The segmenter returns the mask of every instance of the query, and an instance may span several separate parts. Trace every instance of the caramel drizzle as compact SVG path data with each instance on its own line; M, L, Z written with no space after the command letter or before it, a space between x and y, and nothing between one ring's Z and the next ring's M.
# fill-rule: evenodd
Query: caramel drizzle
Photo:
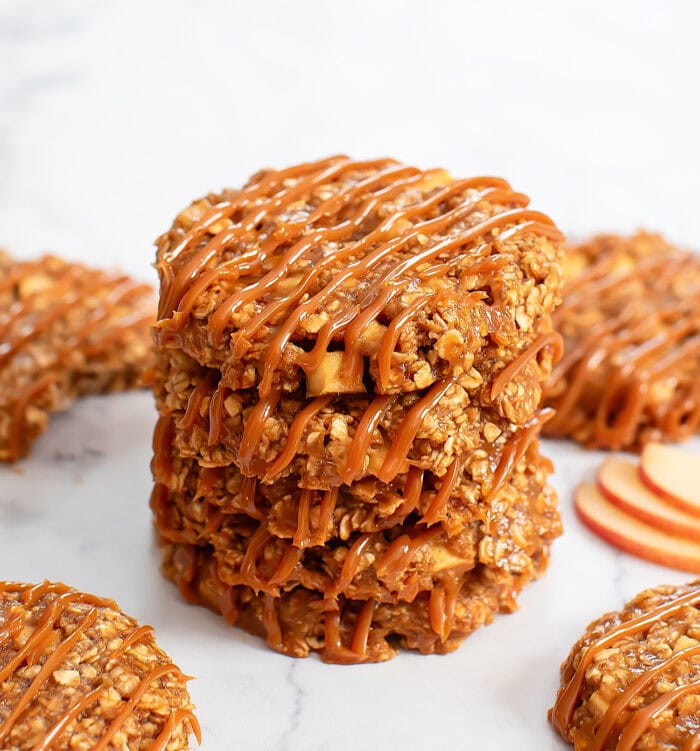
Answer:
M441 486L435 495L424 515L421 521L428 527L444 519L443 513L452 495L454 489L462 475L463 461L457 458L450 466L442 480Z
M330 404L333 399L333 395L324 395L313 400L296 415L290 426L285 446L281 453L268 467L263 482L269 482L276 478L291 462L296 454L304 433L310 421L320 412Z
M61 583L46 582L33 586L0 581L0 593L21 593L21 601L25 607L31 607L43 597L52 594L57 595L45 608L36 627L23 646L0 672L0 681L5 681L24 663L31 665L37 664L43 655L47 655L40 669L18 702L0 726L0 743L6 740L23 712L36 697L52 674L97 620L99 608L116 608L114 601L73 590ZM145 677L125 707L107 729L106 733L94 748L103 749L135 709L140 699L153 682L167 673L174 673L180 680L185 678L174 665L166 665L153 671ZM59 719L36 747L34 751L47 751L77 717L98 699L105 687L99 687L84 696ZM72 604L90 604L90 608L72 633L66 637L50 652L56 627L65 609ZM187 720L196 736L201 741L199 725L189 710L178 710L177 722L169 719L157 740L161 745L153 748L164 748L179 725ZM140 626L124 639L110 658L110 663L118 659L131 647L147 638L152 638L152 626ZM22 624L16 621L5 625L0 633L0 644L17 637Z
M700 679L680 685L664 694L647 706L636 711L631 720L620 736L617 747L617 751L631 751L636 743L654 719L677 700L688 694L700 691Z
M611 362L625 350L625 361L603 382L603 391L594 410L592 443L616 448L634 442L637 431L651 407L655 384L660 383L686 358L697 359L700 354L700 335L689 319L700 300L700 287L686 295L660 305L653 313L642 318L632 307L626 306L574 342L568 342L566 355L552 374L552 384L563 378L567 380L566 392L552 402L558 412L546 430L553 435L566 435L578 427L577 406L588 384L602 364ZM563 304L554 315L555 323L588 308L615 287L637 280L651 280L655 290L647 292L650 296L670 290L673 284L695 260L690 254L658 253L637 263L626 271L613 271L618 258L627 251L625 244L621 242L565 287ZM688 390L677 389L669 404L663 405L664 413L650 415L661 424L668 437L678 439L691 435L700 423L700 378L694 378ZM646 332L656 324L662 327L661 333L650 339Z
M433 411L456 381L450 378L436 382L427 393L409 409L404 419L392 437L392 441L382 464L376 474L382 482L388 483L404 470L410 449L417 434L428 415ZM276 391L266 397L260 398L247 417L239 446L237 464L244 475L251 475L263 470L261 462L256 461L255 455L263 433L265 423L275 410L281 394ZM365 457L376 429L396 396L380 396L375 398L358 423L342 474L343 482L350 482L361 474ZM289 465L293 459L309 423L316 415L331 404L334 397L329 394L311 400L303 410L297 414L290 428L284 448L275 461L265 468L264 481L269 481L280 475Z
M551 714L551 721L560 734L564 735L572 717L582 689L586 673L599 652L614 644L619 639L643 632L665 617L675 615L686 607L692 607L700 603L700 592L695 590L683 595L677 595L648 612L614 627L589 646L580 659L577 667L567 684L559 693Z
M360 260L350 264L342 271L322 290L290 312L284 323L280 327L270 343L263 367L263 375L259 385L259 392L263 396L270 391L274 372L282 358L285 349L301 321L314 312L347 282L360 278L369 272L386 257L397 253L422 232L435 231L428 225L437 223L435 219L415 226L413 230L402 238L394 238ZM518 209L508 211L484 221L458 235L448 237L422 252L398 262L375 283L378 289L411 271L421 264L431 261L440 254L453 250L506 223L514 223L518 220L528 218L536 212ZM461 218L465 214L464 207L459 207L460 211L454 210L443 215L440 220ZM323 269L319 263L307 274L316 276ZM467 204L471 212L477 204ZM226 322L232 313L227 312ZM215 313L211 320L215 321Z
M454 616L456 604L463 580L463 571L455 570L444 577L444 581L433 587L430 594L429 607L429 621L434 632L439 636L442 643L448 639L454 624Z
M558 361L563 353L563 338L556 332L548 332L540 335L515 359L504 368L494 380L491 389L491 398L496 399L505 391L508 385L521 371L533 359L546 347L550 347L552 351L552 358L554 362Z
M335 487L322 493L318 517L317 530L312 534L310 527L310 519L311 501L314 494L310 489L300 489L297 520L297 527L293 539L293 545L298 548L304 548L316 545L323 545L327 538L329 527L337 502L339 489Z
M484 499L487 504L493 500L510 478L518 463L525 455L528 449L537 439L545 423L553 417L555 411L550 408L544 408L514 433L503 447L499 461L493 476L492 483Z
M323 649L326 659L341 663L350 664L365 662L368 658L368 643L373 618L377 604L374 599L369 599L365 603L356 620L354 629L350 641L350 647L345 647L342 642L341 629L341 612L338 608L326 612L324 622L324 645Z
M377 472L378 479L385 483L389 483L401 472L412 443L421 426L429 414L434 411L441 400L455 383L453 379L449 378L438 382L432 386L428 393L409 409L391 444L383 463Z

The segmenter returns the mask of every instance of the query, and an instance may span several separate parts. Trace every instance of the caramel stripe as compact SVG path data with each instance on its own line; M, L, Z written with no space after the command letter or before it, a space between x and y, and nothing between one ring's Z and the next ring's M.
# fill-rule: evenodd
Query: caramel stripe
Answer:
M552 358L555 363L563 354L563 338L556 332L547 332L538 336L533 342L499 373L492 383L491 392L491 398L496 399L504 392L508 385L531 360L537 356L542 349L550 347L552 351Z
M391 358L402 330L411 319L431 301L432 295L419 298L409 305L397 316L390 323L381 341L377 356L377 362L380 388L384 389L388 386L390 373L391 362Z
M416 509L421 498L423 488L424 476L424 470L414 466L411 466L408 471L402 494L403 500L401 504L387 521L387 526L393 526L401 523Z
M240 574L241 582L246 584L257 591L265 589L266 585L261 579L257 570L257 559L273 536L269 531L267 523L263 522L258 528L250 539L242 562L240 568Z
M447 575L444 582L438 584L431 589L429 604L429 616L431 627L438 636L443 643L448 639L453 627L455 607L463 579L463 571L456 571Z
M268 644L279 651L283 643L280 623L276 608L276 598L269 594L265 594L263 598L262 623L265 629Z
M84 696L60 718L58 722L54 724L46 736L42 739L40 743L33 748L32 751L48 751L56 740L63 734L67 728L81 713L89 708L98 698L100 694L104 691L104 687L99 687Z
M365 602L357 620L351 643L351 650L356 653L361 660L367 658L367 645L376 603L376 599L370 599Z
M327 491L325 491L322 498L317 529L312 538L311 544L316 545L322 545L326 540L338 499L339 489L335 487Z
M378 479L385 483L391 482L401 470L415 436L428 415L432 412L454 384L454 379L445 379L433 385L426 395L410 408L395 435L382 465L377 473Z
M463 462L459 459L455 459L448 469L442 480L441 486L432 501L421 521L426 527L441 521L444 509L447 505L452 495L454 489L461 477L462 473Z
M151 745L148 751L164 751L175 732L183 723L188 723L190 728L190 732L194 733L198 743L201 744L202 739L200 726L198 721L191 710L184 708L180 708L171 714L161 732Z
M508 480L518 463L539 435L543 425L554 415L554 409L544 408L514 433L503 447L499 461L495 471L491 485L484 499L487 504L492 501Z
M654 719L676 701L686 695L700 691L700 679L679 686L663 694L656 700L647 706L636 711L622 733L617 745L617 751L632 751L636 743Z
M365 534L358 537L348 550L344 560L340 575L331 591L332 595L337 595L345 591L350 584L357 573L363 556L370 542L371 538L369 534Z
M334 395L325 395L312 400L309 404L296 415L290 426L285 445L279 456L268 466L263 482L270 482L286 469L295 456L304 433L310 421L331 403Z
M121 728L135 710L138 704L153 683L171 673L175 675L178 680L184 680L184 676L176 665L170 664L158 666L142 679L124 707L117 715L106 729L105 732L93 749L93 751L104 751L114 736Z
M378 577L394 582L404 573L420 549L425 545L432 542L443 533L441 527L436 527L412 537L408 534L404 534L394 540L376 566Z
M297 528L293 537L293 545L299 548L304 548L310 545L311 540L310 529L310 510L312 491L308 489L299 489L299 496L297 518Z
M8 445L8 457L11 462L17 461L20 457L22 452L22 444L27 424L27 410L33 400L56 383L58 377L54 374L48 373L35 380L22 389L12 408Z
M249 475L254 473L253 466L253 459L261 438L265 422L276 407L280 397L280 392L275 391L264 398L260 398L247 417L240 444L238 455L238 465L242 474Z
M658 621L666 617L677 613L687 606L692 607L700 603L700 592L692 591L680 596L675 596L647 613L620 624L609 631L588 647L581 657L578 666L568 683L559 693L552 712L552 724L563 736L569 724L580 695L586 672L599 652L615 643L617 639L642 632Z
M348 485L356 479L364 469L363 463L368 452L373 435L381 420L397 397L390 395L380 395L375 397L360 419L347 455L346 465L341 473L342 481Z

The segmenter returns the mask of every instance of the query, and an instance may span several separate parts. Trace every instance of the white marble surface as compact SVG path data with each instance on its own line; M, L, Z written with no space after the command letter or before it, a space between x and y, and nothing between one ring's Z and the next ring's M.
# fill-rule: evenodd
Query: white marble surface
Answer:
M695 38L697 3L529 3L368 2L330 3L119 2L114 3L0 1L0 243L25 256L49 248L70 256L121 266L148 279L152 239L190 198L223 184L236 184L262 164L280 165L341 150L365 156L389 153L426 165L445 164L458 173L502 173L528 192L568 230L581 234L600 227L626 230L642 225L662 230L678 241L700 247L697 213L700 113L693 91L700 58ZM588 533L572 514L572 488L592 475L601 455L549 442L567 532L554 546L550 571L523 594L521 611L472 636L457 654L432 658L406 654L384 665L342 668L281 657L205 610L186 606L159 574L148 512L150 434L155 416L147 393L86 400L55 420L28 462L0 472L0 577L24 580L63 579L80 588L114 596L126 610L158 627L161 641L186 671L199 677L191 686L204 730L204 750L294 751L449 748L546 750L563 748L544 720L557 684L557 666L587 621L648 585L687 578L618 553Z

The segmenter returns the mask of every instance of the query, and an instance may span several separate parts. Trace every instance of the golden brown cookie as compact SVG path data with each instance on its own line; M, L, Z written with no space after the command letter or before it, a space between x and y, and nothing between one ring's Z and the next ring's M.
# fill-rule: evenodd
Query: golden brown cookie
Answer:
M15 461L27 453L33 440L47 427L49 413L67 408L78 396L132 388L141 384L144 373L151 365L151 328L155 315L155 304L151 288L121 275L111 274L78 264L68 263L54 256L45 256L33 261L16 261L4 254L0 259L0 461Z
M76 591L63 584L46 582L36 585L0 582L0 748L16 751L80 751L90 749L97 751L178 751L189 748L188 738L193 731L199 739L199 728L185 683L188 679L156 644L151 626L140 626L130 617L121 612L113 601Z
M564 337L565 355L554 369L546 400L557 412L544 431L550 436L571 438L590 447L616 449L639 448L648 441L678 441L695 433L700 425L700 256L675 248L657 235L641 232L628 238L605 234L570 248L564 258L565 280L563 303L554 316L555 326Z
M663 586L641 592L619 612L608 613L591 624L572 650L561 670L562 686L549 716L554 726L578 751L696 751L700 746L700 596L700 581L682 586Z

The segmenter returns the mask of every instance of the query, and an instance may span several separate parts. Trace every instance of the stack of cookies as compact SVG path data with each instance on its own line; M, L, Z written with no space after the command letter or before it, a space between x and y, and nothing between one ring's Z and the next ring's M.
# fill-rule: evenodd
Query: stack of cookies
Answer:
M528 199L499 178L454 179L442 170L423 171L387 159L363 162L338 157L254 175L243 189L212 194L191 204L158 241L157 263L161 284L155 389L160 418L154 436L152 505L164 556L164 570L188 599L218 610L232 623L264 636L272 648L299 657L317 649L326 662L384 661L401 645L428 653L449 651L496 612L513 610L518 591L546 567L549 544L561 532L554 494L546 482L551 464L539 455L538 434L550 411L538 411L543 385L560 353L560 338L552 331L550 315L559 300L561 235L548 217L527 207Z

